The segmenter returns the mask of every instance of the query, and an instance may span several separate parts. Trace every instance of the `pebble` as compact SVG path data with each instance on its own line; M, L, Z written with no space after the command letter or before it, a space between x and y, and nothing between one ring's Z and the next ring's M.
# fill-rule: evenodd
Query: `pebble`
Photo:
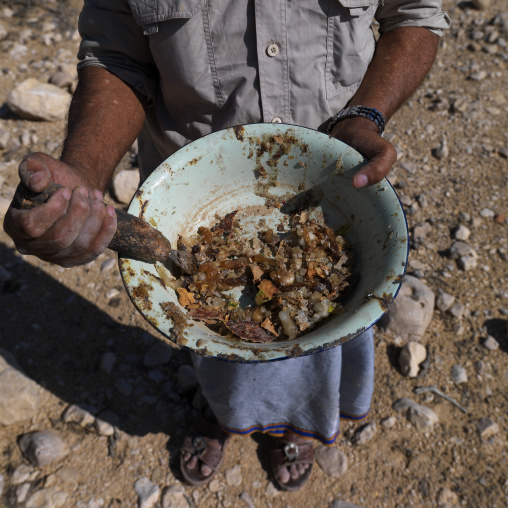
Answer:
M391 417L387 417L381 420L381 425L386 428L392 428L396 425L397 421L396 417L394 416L389 416Z
M354 435L352 440L354 444L361 445L365 444L368 442L374 437L377 431L377 427L375 422L371 422L357 430Z
M445 158L449 155L449 151L446 139L443 139L438 147L433 148L431 152L434 157L439 160Z
M24 456L33 464L38 467L42 467L51 463L59 461L66 457L69 452L68 446L58 434L50 429L43 431L37 431L25 434L21 436L18 442L20 448Z
M240 498L245 504L247 508L256 508L254 503L247 491L243 491L240 496Z
M443 488L438 492L437 501L437 508L455 508L459 506L459 499L456 493L451 490L452 489L447 488Z
M463 317L465 310L465 306L458 302L455 302L451 307L449 310L450 313L454 318L459 319Z
M102 263L100 268L100 272L103 273L107 273L113 269L117 264L117 260L113 258L109 258L103 262Z
M455 302L455 297L445 292L442 291L438 293L436 300L436 308L442 312L445 312L450 309Z
M87 427L92 425L94 423L95 417L98 411L94 406L86 404L74 404L67 407L63 413L61 419L66 423L73 423L78 424L83 427Z
M364 508L364 507L345 501L339 499L335 499L330 503L329 508Z
M138 496L138 508L151 508L158 502L160 493L159 487L153 483L148 479L148 478L144 477L139 479L135 482L134 487L135 491Z
M147 367L155 367L167 364L170 360L173 352L173 348L165 343L161 341L157 341L149 348L145 355L143 359L143 365Z
M16 489L16 500L18 504L23 503L26 499L29 491L31 487L31 483L21 483Z
M414 341L410 341L402 347L399 357L399 366L403 375L412 378L417 376L419 371L419 365L424 362L427 356L427 349L421 344Z
M112 352L106 352L101 356L100 365L100 371L105 375L109 375L112 371L118 360L116 355Z
M459 384L466 383L468 380L466 370L463 366L456 364L452 366L451 372L451 376L454 383Z
M68 495L64 492L59 491L54 485L50 487L36 491L30 495L25 504L25 508L58 508L66 506Z
M314 449L316 460L319 466L327 476L334 478L341 476L347 471L348 463L347 456L340 450L338 448L321 445Z
M499 343L493 336L489 335L488 335L482 344L484 347L490 350L495 350L499 349Z
M455 230L454 234L454 238L457 240L462 241L466 241L469 239L471 232L466 226L462 225L461 225Z
M54 475L60 480L69 485L73 485L74 486L78 484L81 476L81 472L77 469L67 465L63 465Z
M31 465L24 464L20 464L14 471L11 477L11 484L18 485L22 483L30 481L34 481L38 475L38 471Z
M65 118L67 112L71 97L69 93L54 85L47 83L42 83L33 78L28 78L9 93L7 100L8 107L16 114L24 119L53 121Z
M37 414L40 401L40 390L37 384L23 373L15 357L8 351L0 347L0 426L6 426L29 419Z
M178 368L177 376L178 382L180 386L184 391L188 391L197 388L198 382L195 372L192 366L187 364L183 364Z
M163 490L161 498L161 504L162 508L189 508L189 504L185 496L185 488L181 485L174 485L167 487Z
M226 483L229 486L240 486L242 483L241 466L238 464L225 471L225 475Z
M208 489L213 493L219 492L222 488L222 486L220 481L218 478L214 478L208 485Z
M414 401L406 397L402 397L393 403L393 409L398 412L404 413L409 421L419 430L422 431L432 430L434 426L439 420L438 416L433 410Z
M117 414L113 412L109 411L105 411L100 413L95 420L94 425L97 433L102 436L110 436L114 435L115 431L115 427L118 428L119 424L119 418Z
M435 293L423 282L415 277L407 274L401 286L398 296L380 321L380 324L386 332L399 337L405 340L409 339L418 340L423 337L427 328L431 322L435 305Z
M140 179L139 171L135 170L121 170L113 176L112 185L112 191L116 199L119 203L128 204L131 200L139 185Z
M116 382L114 386L119 393L127 397L132 395L134 387L132 383L124 378L119 378Z
M479 435L483 439L488 439L499 432L499 428L498 424L494 422L494 421L487 417L483 417L477 422L476 429Z

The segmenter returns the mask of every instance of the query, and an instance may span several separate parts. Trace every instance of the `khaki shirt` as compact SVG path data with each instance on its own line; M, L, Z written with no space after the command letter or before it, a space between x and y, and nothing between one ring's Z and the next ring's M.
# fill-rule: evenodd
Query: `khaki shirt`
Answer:
M108 69L147 97L150 105L144 127L139 139L139 156L142 173L145 177L171 153L191 140L233 125L263 122L282 122L323 130L331 117L343 108L358 88L374 53L375 37L371 27L374 17L379 24L379 33L403 26L424 27L439 35L449 26L449 18L441 9L441 0L252 0L87 0L79 18L79 29L82 36L78 66L99 65Z

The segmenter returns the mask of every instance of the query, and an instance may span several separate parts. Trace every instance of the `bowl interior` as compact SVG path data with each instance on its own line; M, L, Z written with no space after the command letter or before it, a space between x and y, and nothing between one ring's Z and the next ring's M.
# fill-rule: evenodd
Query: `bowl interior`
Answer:
M129 212L145 219L162 232L176 248L178 236L193 236L201 225L210 227L221 217L235 210L245 235L255 234L262 224L275 226L296 210L309 205L324 216L327 224L336 229L346 226L350 231L343 236L355 245L356 255L355 271L359 276L359 282L349 293L342 313L331 317L310 333L291 341L281 341L265 344L248 343L218 335L201 323L187 319L175 292L164 284L160 274L162 270L169 274L170 265L152 264L125 258L120 258L120 267L125 286L133 303L146 319L164 335L180 345L202 355L242 362L262 362L309 354L338 345L370 327L382 316L397 293L405 271L408 249L407 223L397 195L387 180L369 188L354 189L350 179L365 161L360 154L345 144L322 133L306 128L281 124L252 124L212 133L181 148L160 165L143 184L129 206Z

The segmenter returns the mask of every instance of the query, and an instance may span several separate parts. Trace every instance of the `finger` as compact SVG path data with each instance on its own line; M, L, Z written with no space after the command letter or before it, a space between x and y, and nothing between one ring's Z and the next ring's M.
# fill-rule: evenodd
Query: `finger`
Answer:
M113 207L106 207L103 201L102 193L97 190L89 192L90 209L90 213L75 244L76 251L88 252L95 258L106 249L110 242L116 230L116 214Z
M386 145L380 153L379 152L372 156L367 164L359 171L354 175L352 183L355 188L360 188L380 182L390 171L397 159L397 155L395 149L390 145Z
M70 248L80 233L90 213L90 205L88 197L88 190L83 187L78 187L73 191L66 214L51 227L44 236L39 239L35 245L30 246L36 248L41 255L51 255L60 252L73 251Z
M63 188L56 191L47 202L30 210L21 210L10 208L5 218L4 225L5 230L15 241L30 240L36 239L46 234L48 230L66 214L72 194L71 190L67 188Z
M19 166L18 171L21 181L30 189L35 192L41 192L46 189L51 181L51 171L49 165L49 158L45 154L39 153L32 153L25 157L21 162Z

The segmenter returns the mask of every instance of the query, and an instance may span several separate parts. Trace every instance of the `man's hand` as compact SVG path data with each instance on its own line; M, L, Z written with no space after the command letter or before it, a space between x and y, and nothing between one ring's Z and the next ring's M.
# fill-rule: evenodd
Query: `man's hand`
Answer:
M35 153L26 157L19 166L19 178L31 191L40 192L46 189L51 181L64 186L53 194L47 202L30 210L20 210L10 207L4 219L4 229L13 240L19 253L37 256L41 259L66 267L84 264L94 259L106 249L116 230L116 215L113 207L104 205L102 191L93 188L87 178L78 170L62 162L42 153Z
M342 141L356 150L370 161L358 172L355 175L352 182L354 187L358 188L377 183L383 179L389 172L397 159L397 154L393 145L379 135L377 126L371 120L359 117L340 120L334 127L331 132L332 136Z

